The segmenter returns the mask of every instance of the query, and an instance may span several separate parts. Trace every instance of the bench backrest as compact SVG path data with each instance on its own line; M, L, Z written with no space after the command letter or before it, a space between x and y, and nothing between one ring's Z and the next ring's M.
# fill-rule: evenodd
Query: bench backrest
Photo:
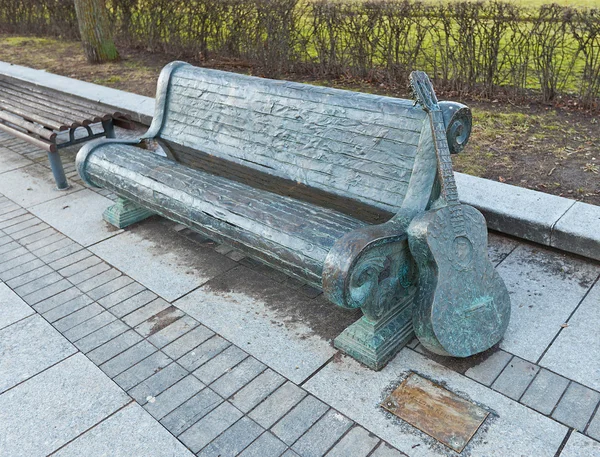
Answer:
M177 62L165 68L159 81L156 115L149 133L170 143L183 146L185 151L177 154L176 160L193 166L197 151L339 196L352 199L394 213L406 196L422 132L430 132L425 112L411 101L283 81L272 80L201 68Z

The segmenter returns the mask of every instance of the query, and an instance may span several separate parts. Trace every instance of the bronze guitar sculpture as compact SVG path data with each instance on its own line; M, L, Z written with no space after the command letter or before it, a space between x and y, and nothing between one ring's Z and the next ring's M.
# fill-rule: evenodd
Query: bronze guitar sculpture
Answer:
M467 357L490 348L501 339L508 325L510 314L510 299L505 285L487 256L487 231L485 219L479 211L472 207L459 203L450 157L443 116L428 76L424 72L416 71L410 75L411 86L417 101L429 115L438 163L438 176L441 186L441 196L431 209L415 217L408 228L409 248L418 266L419 276L419 286L413 312L413 323L415 332L422 345L434 353L458 357Z

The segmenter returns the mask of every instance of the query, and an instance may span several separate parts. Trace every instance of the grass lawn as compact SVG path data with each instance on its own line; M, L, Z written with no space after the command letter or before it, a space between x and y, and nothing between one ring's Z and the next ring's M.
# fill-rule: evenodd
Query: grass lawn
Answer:
M510 104L483 102L460 99L472 108L474 117L474 129L467 149L453 159L456 170L470 174L600 205L600 117L589 113L534 104L515 106ZM145 52L120 46L121 61L103 65L91 65L85 61L80 43L53 39L8 36L0 34L0 60L40 69L70 77L149 96L154 96L157 77L163 65L177 58L173 56ZM406 98L408 93L363 81L349 80L307 81L305 75L288 74L287 79ZM221 59L202 62L203 65L226 70L260 75L259 71L244 62ZM440 94L441 99L453 98Z

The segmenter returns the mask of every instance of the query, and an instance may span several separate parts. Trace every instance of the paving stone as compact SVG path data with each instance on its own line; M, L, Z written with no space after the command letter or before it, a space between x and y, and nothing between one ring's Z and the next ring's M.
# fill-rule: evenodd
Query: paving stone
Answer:
M590 258L600 260L600 235L597 228L600 224L600 209L598 206L577 201L569 209L556 223L553 227L551 242L552 246Z
M267 369L253 380L237 392L231 399L231 403L243 412L247 413L262 401L285 382L285 378L270 369Z
M97 300L115 292L132 283L133 281L132 279L126 276L122 275L100 286L90 290L85 293L93 299Z
M249 357L243 361L211 384L212 389L224 398L228 398L247 384L265 370L266 366L253 357Z
M39 219L29 215L26 215L22 217L17 219L13 219L11 224L2 227L4 233L10 235L13 239L18 239L19 232L30 229L32 227L36 227L43 222ZM17 236L11 236L15 234Z
M560 457L600 457L600 443L582 435L582 434L575 431L571 435L565 446L560 454Z
M68 278L88 269L102 262L102 260L96 256L93 255L88 251L84 249L56 261L54 264L66 263L67 266L60 268L56 268L61 275ZM76 262L72 262L71 260L74 256L81 257L83 253L83 258Z
M594 412L600 400L600 393L599 393L572 381L553 412L552 417L560 422L577 430L582 431L584 430L590 418Z
M105 263L100 263L75 274L73 276L69 277L69 281L75 285L77 285L106 271L110 269L109 265Z
M283 416L306 396L306 392L292 383L288 381L271 395L250 412L249 416L265 428L269 428Z
M241 453L239 457L279 457L286 449L288 447L271 433L267 431L264 433ZM281 457L299 457L292 451L290 450Z
M147 341L143 340L116 356L104 363L100 367L108 376L112 378L118 375L155 352L156 352L156 348Z
M19 154L10 150L6 148L2 148L0 151L0 173L12 170L33 164L33 162Z
M154 398L148 400L144 407L150 414L158 420L160 420L196 394L205 387L199 380L191 375L188 375L158 395Z
M227 257L234 261L238 262L247 256L243 253L239 251L234 251L236 250L229 252L227 255Z
M71 328L76 326L89 319L99 314L105 310L99 305L95 303L89 305L72 313L65 317L53 323L54 327L62 333Z
M465 375L487 386L491 385L498 376L504 369L513 355L501 350L499 350L492 354L480 364L470 368L465 373Z
M83 338L101 328L116 320L114 316L108 312L104 311L99 314L76 326L64 332L63 335L71 341L75 342L82 338Z
M502 393L513 399L518 400L523 394L539 370L539 367L515 356L507 365L503 371L492 385L493 389Z
M303 457L322 457L336 442L353 424L350 420L334 410L330 410L305 433L291 448Z
M132 330L131 330L121 334L113 339L95 349L87 354L91 361L98 365L102 364L117 355L123 352L143 339L140 336Z
M295 407L273 426L271 431L285 443L291 445L301 436L318 420L326 413L329 408L326 404L322 402L312 395L306 397Z
M131 313L123 317L123 321L129 325L134 327L140 324L151 317L156 315L162 311L172 306L160 297Z
M146 412L138 405L132 403L103 422L90 430L57 452L53 457L79 457L83 456L94 457L106 456L115 457L193 457L192 453L162 427Z
M205 388L195 395L166 416L161 420L161 424L167 428L172 433L176 436L178 436L218 406L224 401L222 398L209 388Z
M178 359L185 354L189 352L197 346L215 335L216 334L204 326L200 325L182 336L166 346L162 348L165 353L174 359Z
M128 392L139 404L144 405L149 397L155 397L168 388L189 374L188 372L176 363L171 363L140 383Z
M426 457L447 453L446 449L438 453L439 443L409 425L399 426L383 413L380 406L384 393L402 377L409 369L437 382L444 382L444 386L452 392L460 392L472 401L485 406L496 413L489 427L485 427L476 433L474 438L463 453L474 456L555 456L568 430L565 426L473 380L437 363L410 349L403 349L380 371L375 372L361 365L350 357L342 356L326 365L303 385L305 389L363 427L412 457Z
M532 245L521 244L499 265L498 270L509 290L512 304L510 323L501 344L501 348L526 360L536 363L561 329L561 325L567 320L600 273L600 266L594 265L584 260Z
M78 284L77 287L84 292L89 292L89 291L105 284L121 276L121 272L115 269L110 269L96 276Z
M53 272L51 268L45 265L28 272L9 280L4 280L10 287L14 289L35 280L47 275Z
M88 297L82 294L81 294L61 305L53 307L49 311L42 313L45 319L52 323L60 319L65 318L73 313L88 307L92 304L92 300ZM98 305L92 306L90 309L82 312L89 316L90 311L95 314L99 314Z
M81 265L81 261L88 259L92 256L91 252L83 248L60 259L53 261L48 265L55 270L59 271L64 269L65 270L69 267L77 265ZM87 266L91 266L96 263L92 263ZM98 262L101 260L96 257ZM80 269L77 271L81 271Z
M359 426L353 428L327 453L327 457L346 457L351 455L354 457L365 457L376 447L380 440L363 428Z
M395 449L388 444L383 441L381 444L370 457L405 457L407 455Z
M170 364L173 360L161 352L157 352L144 359L114 378L114 380L119 386L125 390L129 390Z
M73 286L66 280L61 280L42 288L30 294L21 297L26 301L26 302L32 306L46 299L63 291Z
M27 249L46 262L45 257L42 257L40 253L47 251L45 249L54 250L59 241L66 240L70 242L63 234L57 232L52 234L41 240L31 243L27 245Z
M0 389L1 393L75 353L76 349L39 315L33 315L0 330Z
M521 399L520 402L530 407L543 414L548 415L551 413L563 394L569 383L568 380L545 369L542 368Z
M33 217L24 209L17 206L19 205L14 205L7 209L7 212L3 212L0 215L0 228L5 228L10 221L18 217ZM9 208L18 208L12 210Z
M294 292L278 283L242 266L223 274L173 304L259 360L268 360L271 368L296 383L301 383L336 353L327 338L332 339L343 330L344 325L352 323L359 317L344 310L343 315L333 308L324 300L310 299L298 292ZM298 309L313 310L303 315L299 316ZM313 320L307 315L312 313L320 318ZM327 336L325 332L331 332L331 337ZM319 333L312 330L319 327Z
M26 252L25 248L24 248L19 244L15 241L11 242L12 243L7 243L0 247L0 261L5 261L14 258L13 252L20 248L21 252Z
M208 414L202 419L182 433L179 438L185 445L195 453L199 451L203 448L243 416L243 414L228 402L224 402Z
M42 277L32 281L19 287L14 288L14 291L21 296L25 296L33 293L37 291L53 284L61 280L63 278L55 272L53 272Z
M18 457L45 457L108 417L130 401L129 397L88 360L81 354L76 354L1 395L0 396L0 449L3 456ZM32 339L38 339L49 332L56 332L46 323L47 329L31 335ZM92 455L86 453L78 455Z
M198 455L201 457L235 457L259 436L265 430L248 417L243 417L204 448Z
M114 321L88 335L80 339L74 343L77 348L84 353L87 353L109 341L128 330L128 326L119 320L114 320Z
M249 355L236 346L231 345L222 352L214 357L194 371L194 375L207 384L211 383L228 371L247 357Z
M600 313L598 312L600 300L600 282L597 282L585 298L568 322L568 327L561 329L560 333L541 360L540 364L566 377L596 390L600 390L600 364L598 363L600 351Z
M185 315L180 319L179 319L158 331L148 336L148 340L153 344L159 348L162 348L199 325L199 323L191 317Z
M152 290L167 301L171 302L190 292L214 277L236 266L235 262L209 249L200 249L197 244L182 237L160 222L149 220L130 229L126 232L95 245L90 249L95 253L121 271ZM162 266L156 269L157 264Z
M32 261L36 259L34 255L30 253L26 252L21 255L9 260L5 261L0 261L0 279L2 279L4 273L9 272L18 267L22 265Z
M99 242L117 234L120 230L106 224L101 217L103 211L114 202L88 189L85 189L79 192L38 205L30 209L31 212L83 246L88 246ZM83 213L88 217L80 217ZM90 217L95 213L96 217Z
M48 238L52 235L58 233L52 228L46 228L46 229L38 231L27 236L18 239L20 244L27 247L37 242L40 242L44 243L48 242ZM37 243L36 246L40 244Z
M173 323L176 322L185 315L182 311L173 306L170 306L153 315L135 327L135 330L145 338L149 337ZM139 312L143 312L140 308Z
M125 300L136 295L145 289L143 286L136 282L132 282L132 283L101 298L97 300L102 306L108 309L111 308ZM122 276L116 280L117 281L122 278L127 278L127 276Z
M4 328L35 313L35 311L29 306L8 287L7 285L0 283L0 329ZM0 349L0 355L2 352Z
M599 441L600 441L600 413L596 412L596 413L593 419L591 420L587 430L586 429L586 434Z
M122 301L117 305L110 308L110 311L118 317L122 317L127 315L157 298L156 294L148 290L143 290L143 291L129 298Z
M0 272L0 280L7 281L22 275L26 273L34 270L44 265L44 263L40 260L32 257L32 259L15 267L3 272Z
M178 363L189 371L192 371L218 354L228 347L230 343L219 336L215 335L193 349L182 357L178 359Z
M43 314L74 299L83 295L81 291L74 287L71 287L44 300L37 303L34 307L35 310L40 313Z
M36 251L35 253L40 259L49 264L66 256L79 251L83 248L82 246L65 237L62 237L55 242L44 247Z

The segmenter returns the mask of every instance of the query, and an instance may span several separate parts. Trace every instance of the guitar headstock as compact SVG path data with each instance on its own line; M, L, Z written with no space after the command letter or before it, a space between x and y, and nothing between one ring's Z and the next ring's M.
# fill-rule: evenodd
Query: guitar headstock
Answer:
M439 109L437 98L434 91L433 86L427 74L422 71L412 71L409 78L412 91L415 99L423 108L426 112Z

